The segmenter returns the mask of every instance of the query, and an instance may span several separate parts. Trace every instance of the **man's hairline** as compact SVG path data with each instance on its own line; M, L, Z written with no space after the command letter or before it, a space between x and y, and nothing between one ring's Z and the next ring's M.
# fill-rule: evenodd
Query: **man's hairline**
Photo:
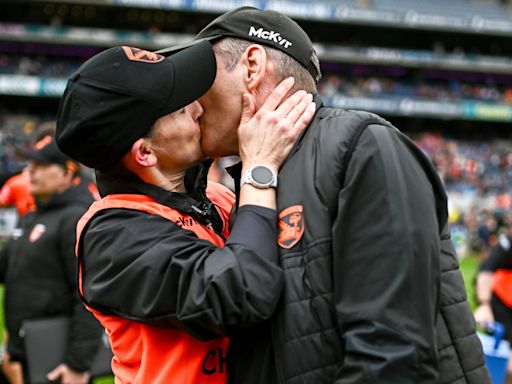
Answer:
M216 39L211 42L214 49L216 56L219 51L215 49L222 41L229 39L243 41L249 44L241 54L242 55L253 45L261 47L266 52L267 56L271 56L269 52L270 49L283 54L289 57L295 61L300 65L301 65L294 57L271 46L260 43L255 42L244 38L231 36L223 36L217 39ZM222 54L218 55L222 57ZM240 55L239 59L242 57Z
M266 52L267 58L268 56L273 63L275 61L272 52L285 55L299 65L306 71L311 78L313 84L314 90L310 91L316 91L316 82L312 75L310 74L308 69L303 66L304 65L292 56L283 51L277 49L271 46L255 42L254 41L239 37L227 36L223 36L213 40L211 42L216 57L221 57L224 62L224 65L228 73L233 72L238 64L238 62L233 68L229 68L223 54L219 52L220 50L218 47L219 43L227 39L243 41L249 44L240 55L238 59L239 62L246 50L253 45L261 47Z

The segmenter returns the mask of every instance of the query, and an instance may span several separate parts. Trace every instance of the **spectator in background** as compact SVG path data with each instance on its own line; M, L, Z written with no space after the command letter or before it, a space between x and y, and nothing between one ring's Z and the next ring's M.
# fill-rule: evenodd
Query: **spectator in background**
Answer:
M30 191L30 178L28 168L24 168L21 172L12 176L4 182L0 190L0 207L8 207L15 206L19 219L29 212L35 211L35 201L33 196ZM22 382L22 376L21 367L19 362L11 362L9 354L5 354L2 360L2 370L5 376L9 378L9 382L13 384ZM54 123L47 123L40 126L38 132L34 148L41 148L49 142L54 133L55 129ZM4 345L7 344L8 334L4 334Z
M100 342L103 329L90 313L86 311L78 297L77 290L77 264L74 250L75 242L75 227L78 220L94 199L84 183L80 183L79 165L60 152L52 139L41 148L22 151L23 155L29 160L28 173L30 180L30 191L35 198L36 210L26 215L21 222L22 233L9 241L0 252L0 281L5 284L5 314L8 334L7 355L11 360L21 362L24 372L25 380L28 384L26 357L23 341L20 332L24 320L66 315L71 315L73 324L70 334L67 353L63 362L47 375L50 380L57 380L64 383L86 384L89 380L88 369Z
M478 306L475 312L475 318L477 322L483 324L496 321L505 325L505 338L512 344L512 221L509 216L507 220L505 233L499 235L497 243L491 250L489 256L481 263L477 277L476 293L478 302ZM507 384L512 384L512 355L508 365L508 371Z
M497 243L497 238L499 230L498 220L494 212L484 211L483 210L482 215L481 223L478 229L478 233L482 247L484 251L488 251L490 249L495 247Z
M30 178L27 167L25 168L19 173L12 176L5 182L0 190L0 207L7 207L14 206L16 209L19 217L22 217L29 212L35 210L35 202L30 190ZM34 147L36 149L42 148L50 142L55 131L55 122L48 122L41 125L37 130Z

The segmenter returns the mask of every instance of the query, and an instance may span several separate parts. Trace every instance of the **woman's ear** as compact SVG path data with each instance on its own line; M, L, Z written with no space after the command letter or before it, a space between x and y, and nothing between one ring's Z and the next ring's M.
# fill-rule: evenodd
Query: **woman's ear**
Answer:
M151 147L151 143L148 139L141 138L134 142L131 148L130 153L132 161L139 166L144 167L154 167L157 163L157 159Z
M251 92L257 89L262 82L265 76L266 69L267 63L267 54L265 50L261 45L257 44L253 44L248 47L244 53L242 58L242 62L245 68L244 79L246 83L247 89Z

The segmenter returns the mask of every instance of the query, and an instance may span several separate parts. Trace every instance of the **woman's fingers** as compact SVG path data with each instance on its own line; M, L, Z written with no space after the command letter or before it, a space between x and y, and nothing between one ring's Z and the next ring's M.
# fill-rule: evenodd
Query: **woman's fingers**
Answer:
M312 102L309 102L307 106L300 115L295 122L293 127L294 131L293 133L295 136L295 141L303 130L308 126L314 115L316 111L316 103Z
M301 105L302 101L309 94L303 90L299 90L287 98L276 108L275 112L279 119L283 119L287 117L297 106Z
M286 121L290 124L295 124L303 114L313 99L312 95L305 92L299 101L300 102L296 102L285 116Z
M287 156L300 134L309 123L314 115L316 108L312 95L303 90L298 91L287 97L294 84L293 78L288 78L279 83L269 95L260 108L256 111L256 103L252 95L243 94L243 108L238 132L240 157L245 163L266 164L273 166L277 169Z
M292 88L295 82L293 77L289 77L280 82L274 89L267 98L263 104L260 108L258 112L264 113L269 112L275 111L281 103L286 95Z

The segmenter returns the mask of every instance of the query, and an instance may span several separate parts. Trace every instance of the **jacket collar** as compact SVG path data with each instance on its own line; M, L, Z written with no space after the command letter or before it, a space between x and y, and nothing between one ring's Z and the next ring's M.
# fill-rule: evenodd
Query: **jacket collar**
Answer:
M217 211L214 207L212 202L207 198L206 193L207 179L208 171L213 161L209 159L187 171L185 178L186 193L172 192L161 188L157 186L146 183L134 174L125 176L114 180L97 171L96 174L96 180L101 197L112 194L140 194L148 196L154 199L161 204L184 213L188 214L202 224L207 225L211 224L216 232L222 231L223 223Z
M319 110L324 107L323 101L317 93L313 95L313 101L315 102L316 106L315 114L308 125L303 131L298 138L285 161L289 158L296 152L299 150L302 144L303 140L307 133L311 130L311 126L316 119L321 118L319 115Z

